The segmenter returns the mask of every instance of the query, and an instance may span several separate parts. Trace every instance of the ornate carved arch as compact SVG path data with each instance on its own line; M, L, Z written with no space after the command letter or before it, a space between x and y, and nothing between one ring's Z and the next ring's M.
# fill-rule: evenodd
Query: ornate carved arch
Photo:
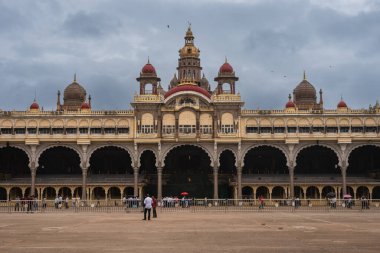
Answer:
M27 146L23 145L13 144L14 145L9 145L9 147L12 147L18 149L22 151L27 155L28 159L28 166L31 167L31 164L33 161L34 160L33 157L31 150ZM0 149L7 147L6 145L0 145Z
M346 151L346 157L345 155L344 159L346 162L347 168L349 165L349 158L352 152L357 149L361 147L367 146L371 146L378 147L380 148L380 143L357 143L359 144L354 144L350 145Z
M142 154L146 151L152 151L156 159L156 161L155 166L158 167L159 165L159 159L157 153L158 155L158 151L157 148L151 147L144 147L138 150L138 159L137 163L139 168L141 167L141 158Z
M294 154L294 167L296 167L297 163L297 158L300 152L304 149L314 146L320 146L325 147L333 151L337 157L338 159L338 165L341 166L342 164L342 158L340 152L340 148L336 145L332 145L324 143L314 144L315 143L311 144L304 143L306 144L302 144L295 147Z
M284 155L286 159L286 165L289 166L289 161L290 161L287 149L284 146L276 144L270 144L264 143L266 144L257 144L251 145L245 148L244 149L241 153L241 157L239 158L241 161L241 166L244 167L244 161L245 157L250 150L255 148L263 146L267 146L275 148L281 151Z
M231 151L233 153L235 160L235 165L237 168L238 164L238 158L237 151L236 151L233 149L229 147L223 147L222 149L218 151L217 160L217 166L220 167L220 158L222 153L227 150Z
M36 156L35 165L36 169L39 165L39 161L40 157L46 150L56 147L65 147L70 149L74 151L78 154L80 161L80 166L82 165L83 161L83 157L82 152L79 146L74 144L66 144L58 143L56 144L47 144L41 145L36 151Z
M185 146L192 146L200 148L205 151L208 156L209 156L210 160L210 165L212 168L214 164L214 160L215 160L212 155L212 151L211 153L205 146L198 144L174 144L176 145L172 145L167 148L162 152L162 158L160 159L163 167L165 166L165 159L168 154L174 149L178 147Z
M89 167L90 165L90 160L92 155L95 151L104 147L115 147L120 148L126 151L129 155L131 159L131 163L132 169L134 166L135 158L132 151L126 146L121 144L97 144L99 145L90 146L87 152L87 157L86 166Z

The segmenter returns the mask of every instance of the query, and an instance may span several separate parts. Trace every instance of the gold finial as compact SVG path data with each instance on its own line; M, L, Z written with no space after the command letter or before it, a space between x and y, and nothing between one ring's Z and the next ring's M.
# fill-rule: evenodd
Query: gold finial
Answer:
M74 73L74 82L76 82L76 73Z
M289 94L288 99L289 97L289 101L291 101L291 94Z
M304 80L308 80L306 78L306 71L304 69L303 78Z
M146 64L150 64L150 57L148 55L148 63Z

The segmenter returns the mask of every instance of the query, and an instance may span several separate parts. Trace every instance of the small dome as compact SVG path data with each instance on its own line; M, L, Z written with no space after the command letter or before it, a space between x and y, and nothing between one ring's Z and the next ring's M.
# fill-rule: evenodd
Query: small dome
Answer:
M347 104L341 99L342 100L338 103L337 108L347 108Z
M81 109L90 109L90 106L87 102L83 102L81 106Z
M233 69L231 65L227 62L227 59L226 62L220 67L219 72L222 73L233 73Z
M33 109L38 110L39 108L39 104L34 100L35 101L31 104L30 109Z
M156 71L153 65L149 63L149 60L148 63L142 68L141 72L145 74L155 74L156 72Z
M177 85L179 82L177 77L175 73L171 81L170 82L170 86L172 87L177 86Z
M295 108L295 106L294 102L290 100L290 102L289 100L286 104L286 108Z
M74 82L70 84L65 88L64 93L64 100L76 100L83 101L86 96L86 92L84 88L78 83L74 80Z

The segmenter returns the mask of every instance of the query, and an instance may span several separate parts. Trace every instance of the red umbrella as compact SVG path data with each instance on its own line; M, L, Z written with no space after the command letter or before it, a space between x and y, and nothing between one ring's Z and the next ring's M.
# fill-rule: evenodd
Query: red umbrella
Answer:
M183 196L187 196L188 194L188 192L182 192L181 195Z

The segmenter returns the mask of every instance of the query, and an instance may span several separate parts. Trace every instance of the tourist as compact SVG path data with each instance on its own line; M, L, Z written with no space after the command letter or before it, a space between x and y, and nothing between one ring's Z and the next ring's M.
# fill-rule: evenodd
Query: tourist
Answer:
M46 203L46 197L43 197L42 202L42 208L45 209L46 209L47 204Z
M18 195L15 200L16 200L15 207L15 211L20 211L20 198Z
M153 214L153 218L157 218L157 214L156 210L157 204L157 200L153 195L152 197L152 204Z
M67 196L65 199L65 208L68 209L69 207L69 199Z
M259 204L259 209L263 209L264 207L264 199L263 195L260 195L259 198L260 206Z
M72 200L72 207L75 208L76 206L76 198L73 197Z
M153 201L152 198L149 197L149 194L147 194L145 199L144 200L143 205L144 203L144 219L142 220L146 220L146 213L148 213L148 220L150 220L150 219L152 204Z

